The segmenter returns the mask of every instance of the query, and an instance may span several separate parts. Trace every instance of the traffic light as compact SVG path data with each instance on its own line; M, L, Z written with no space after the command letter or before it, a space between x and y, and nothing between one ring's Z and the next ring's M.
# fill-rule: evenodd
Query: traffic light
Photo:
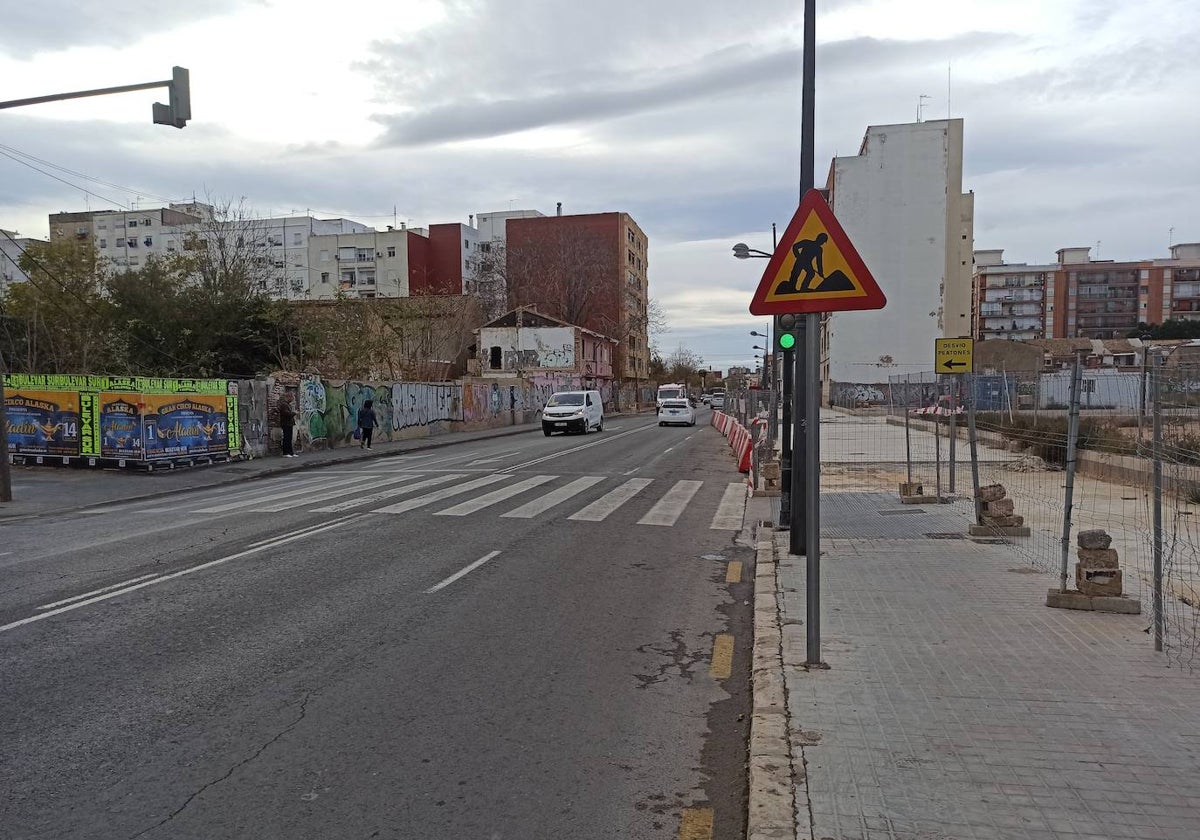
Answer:
M800 334L803 329L803 320L795 314L775 315L774 322L774 342L777 349L783 351L793 351L798 343Z
M171 125L178 128L183 128L191 118L190 91L190 75L188 69L176 66L172 72L172 79L168 86L169 92L169 104L153 103L153 120L155 124Z

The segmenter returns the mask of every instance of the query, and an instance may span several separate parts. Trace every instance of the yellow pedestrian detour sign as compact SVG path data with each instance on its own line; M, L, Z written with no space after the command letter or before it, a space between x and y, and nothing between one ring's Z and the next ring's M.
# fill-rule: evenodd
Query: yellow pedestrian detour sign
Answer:
M940 374L960 374L973 372L973 350L974 340L969 338L936 338L935 343L935 371Z

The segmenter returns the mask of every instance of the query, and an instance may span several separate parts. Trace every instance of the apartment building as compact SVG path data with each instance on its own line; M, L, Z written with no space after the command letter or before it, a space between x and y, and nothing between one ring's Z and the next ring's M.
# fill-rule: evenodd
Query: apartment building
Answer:
M836 216L888 298L887 308L877 311L833 313L822 321L822 382L827 400L833 383L881 383L891 374L924 370L930 367L935 337L968 337L972 332L971 253L973 246L973 192L963 192L963 120L955 119L904 124L869 126L857 155L833 158L826 183L829 202Z
M36 241L30 238L20 236L17 232L0 229L0 298L4 297L12 284L29 281L28 275L24 272L19 263L21 256L28 247Z
M1141 323L1160 324L1169 319L1200 320L1200 242L1172 245L1170 258L1128 261L1092 260L1090 247L1071 247L1058 249L1055 263L1041 265L1007 264L1002 261L1002 250L975 251L973 336L980 339L1076 339L1114 339L1124 337Z
M608 212L604 213L507 218L506 223L506 251L510 304L514 306L535 305L551 316L618 340L615 376L625 379L646 379L649 369L648 300L648 241L644 232L628 212Z
M1003 263L1003 249L974 251L974 263L972 309L972 335L979 339L996 339L1032 340L1045 338L1046 294L1048 283L1052 283L1057 264L1030 265L1023 263Z

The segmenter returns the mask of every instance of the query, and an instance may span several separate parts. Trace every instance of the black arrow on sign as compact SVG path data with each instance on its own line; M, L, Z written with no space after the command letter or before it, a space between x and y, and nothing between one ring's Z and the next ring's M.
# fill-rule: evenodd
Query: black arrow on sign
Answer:
M953 360L953 358L944 362L942 365L951 370L956 367L963 366L967 366L967 362Z

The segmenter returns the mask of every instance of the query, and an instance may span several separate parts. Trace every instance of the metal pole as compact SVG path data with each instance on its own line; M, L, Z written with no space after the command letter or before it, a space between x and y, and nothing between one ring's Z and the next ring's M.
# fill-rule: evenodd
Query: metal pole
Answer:
M1163 458L1161 381L1163 359L1159 353L1155 353L1152 383L1154 452L1153 467L1153 585L1154 647L1156 651L1162 651L1164 623L1163 606L1163 551L1162 496L1163 483L1162 464Z
M967 410L969 450L970 454L975 515L975 524L981 524L982 503L979 497L980 485L975 410L977 395L973 374L968 374L967 380L968 386L967 397L968 401Z
M805 554L807 543L806 517L807 507L805 496L807 485L806 479L807 459L806 386L808 321L806 316L798 316L797 342L794 353L794 381L792 396L793 438L793 459L791 478L791 527L789 537L789 552L797 556Z
M1066 463L1066 486L1061 544L1060 585L1060 592L1067 592L1068 569L1070 550L1070 538L1076 465L1076 453L1079 424L1081 379L1081 361L1078 352L1075 358L1070 389L1070 403Z
M935 498L940 505L942 498L941 470L940 409L941 384L939 375L937 386L935 390L935 398L932 417L933 417L935 436Z
M904 402L904 419L907 473L907 482L910 486L913 482L912 467L912 455L911 446L909 397L911 392L910 383L906 382L904 390L905 397Z
M957 417L957 393L959 381L957 377L950 377L950 398L949 405L950 409L949 430L949 481L948 492L953 496L956 492L956 479L955 475L957 462L956 455Z
M172 79L167 80L105 88L48 95L8 101L0 101L0 109L4 109L64 100L97 96L144 90L162 87L170 87L173 83Z
M794 352L790 350L782 350L782 416L781 439L781 490L779 528L790 529L792 517L792 479L793 437L792 398L794 379Z
M4 366L0 362L0 503L12 502L11 472L9 463L8 444L8 425L6 417L5 402L6 397L5 388L5 373Z
M804 489L804 551L806 558L806 665L821 666L820 544L819 533L819 465L820 339L821 317L817 312L804 315L804 387L797 387L797 405L803 407L804 448L803 453L805 466L800 484ZM804 11L802 105L800 195L802 200L807 191L815 187L814 163L815 153L815 40L816 0L804 0ZM792 531L794 546L796 530L795 526Z

